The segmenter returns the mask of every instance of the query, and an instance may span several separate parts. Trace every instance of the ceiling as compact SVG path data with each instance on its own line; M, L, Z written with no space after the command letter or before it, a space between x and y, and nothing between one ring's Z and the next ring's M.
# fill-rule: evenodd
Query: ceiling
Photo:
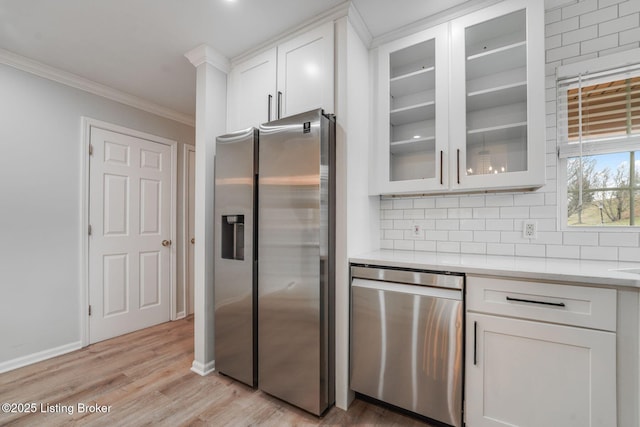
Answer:
M332 8L344 3L344 0L1 0L0 5L0 48L146 100L186 116L195 116L195 69L183 55L187 52L204 43L231 59ZM353 0L372 36L376 37L463 3L468 0Z

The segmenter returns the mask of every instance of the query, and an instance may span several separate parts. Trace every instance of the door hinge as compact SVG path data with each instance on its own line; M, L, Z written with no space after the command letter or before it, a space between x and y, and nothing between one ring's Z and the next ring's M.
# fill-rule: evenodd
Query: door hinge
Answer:
M88 235L91 236L92 234L92 229L91 225L88 225Z
M93 145L91 144L89 144L89 155L91 156L93 153Z
M88 315L91 316L92 314L92 307L93 306L89 305L88 310Z

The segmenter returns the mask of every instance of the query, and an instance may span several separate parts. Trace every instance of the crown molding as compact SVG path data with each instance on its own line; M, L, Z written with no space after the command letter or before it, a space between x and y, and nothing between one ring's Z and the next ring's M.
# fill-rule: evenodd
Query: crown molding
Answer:
M348 19L354 29L364 43L366 47L370 47L373 37L369 29L363 19L361 15L353 3L349 1L348 15Z
M291 39L325 23L347 16L349 12L351 3L349 0L344 2L324 12L314 16L314 17L278 35L271 39L248 50L236 56L231 59L231 65L234 66L239 63Z
M208 63L226 74L230 71L230 63L227 58L208 45L203 44L186 53L185 56L196 68L204 63Z
M191 126L195 126L195 117L173 110L147 100L76 75L14 53L0 48L0 63L43 78L105 98L172 120Z

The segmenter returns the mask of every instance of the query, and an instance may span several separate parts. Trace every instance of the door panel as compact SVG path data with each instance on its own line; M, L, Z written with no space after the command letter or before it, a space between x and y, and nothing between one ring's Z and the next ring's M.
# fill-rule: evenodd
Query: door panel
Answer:
M93 234L89 237L89 297L92 310L89 327L90 343L96 342L170 320L170 273L171 247L162 245L163 240L171 240L171 146L164 144L92 127L91 132L91 143L94 149L90 161L90 222Z
M192 314L194 305L194 256L195 234L195 154L195 150L188 150L188 202L187 227L188 231L187 233L188 239L187 248L187 301L185 302L187 309L187 314Z

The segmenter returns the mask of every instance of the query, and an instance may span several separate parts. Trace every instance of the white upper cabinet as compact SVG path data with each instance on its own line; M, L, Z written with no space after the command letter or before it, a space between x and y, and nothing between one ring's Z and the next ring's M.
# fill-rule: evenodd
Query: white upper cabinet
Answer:
M414 35L380 46L377 51L376 167L372 179L372 194L433 193L448 191L478 191L533 188L542 186L545 180L544 15L543 2L535 0L507 0Z
M232 131L259 125L268 121L321 107L327 112L334 112L334 22L329 22L234 66L228 76L228 111L227 130Z
M379 154L376 175L377 185L381 193L422 191L426 188L446 189L448 180L443 168L445 160L448 135L448 26L444 24L382 46L378 50L378 114L377 129Z
M227 130L231 131L243 129L261 124L275 118L274 114L276 90L276 60L277 56L276 47L269 50L234 67L229 74Z
M538 187L545 183L545 149L544 24L543 2L535 0L508 0L455 20L451 22L452 50L451 121L451 168L455 173L451 189L515 188Z

